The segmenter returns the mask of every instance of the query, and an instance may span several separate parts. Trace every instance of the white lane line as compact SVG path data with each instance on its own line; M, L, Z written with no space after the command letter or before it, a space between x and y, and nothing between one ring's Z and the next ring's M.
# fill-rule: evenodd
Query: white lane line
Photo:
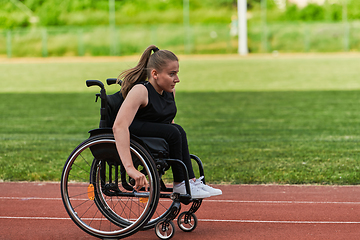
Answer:
M229 220L213 219L198 219L199 221L204 222L215 222L236 223L263 223L284 224L360 224L360 222L351 222L331 221L288 221L290 220L282 221L260 220L233 220L227 219ZM7 219L28 220L71 220L70 218L50 217L18 217L4 216L0 216L0 219ZM89 220L104 220L104 218L98 218L90 219L85 218L84 221Z
M68 218L50 217L20 217L4 216L0 216L0 219L10 219L27 220L71 220L68 216Z
M360 203L360 202L348 202L328 201L264 201L258 200L260 201L244 200L216 200L204 199L203 201L204 203L208 202L219 203L245 203L266 204L346 204L359 205ZM59 198L55 198L37 197L0 197L0 200L49 200L53 200L60 201L63 199ZM86 198L75 198L72 200L89 200ZM161 199L161 201L170 201L172 200L166 199Z
M0 197L0 200L61 200L61 198L52 198L36 197Z
M212 202L231 203L247 203L274 204L360 204L360 202L350 202L324 201L261 201L235 200L209 200L205 199L204 202Z
M268 220L270 221L254 220L229 220L209 219L198 219L199 221L208 222L220 222L239 223L269 223L288 224L360 224L360 222L350 222L332 221L287 221L274 221Z

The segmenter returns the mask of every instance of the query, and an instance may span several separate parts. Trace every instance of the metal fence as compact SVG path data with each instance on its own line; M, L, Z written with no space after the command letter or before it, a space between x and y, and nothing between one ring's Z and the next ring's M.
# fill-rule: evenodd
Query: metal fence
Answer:
M230 24L192 25L186 28L182 25L163 24L165 25L132 25L111 27L103 26L31 28L10 30L0 30L0 56L15 57L81 56L88 56L129 55L142 52L148 45L154 44L163 49L170 49L178 54L216 54L237 53L237 37L231 30ZM287 52L335 52L360 51L360 22L326 23L269 23L265 24L248 22L248 47L250 53Z

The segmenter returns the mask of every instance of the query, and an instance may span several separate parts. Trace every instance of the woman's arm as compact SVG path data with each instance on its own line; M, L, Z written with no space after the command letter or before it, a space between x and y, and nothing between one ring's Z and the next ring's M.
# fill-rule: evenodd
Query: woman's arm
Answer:
M139 84L134 86L129 92L127 96L121 106L118 113L113 126L113 131L117 149L121 160L126 171L129 176L135 180L135 184L134 189L137 191L145 186L146 190L148 186L147 180L144 174L140 173L133 165L130 151L130 137L129 128L139 108L147 105L148 101L148 94L147 90L145 86Z

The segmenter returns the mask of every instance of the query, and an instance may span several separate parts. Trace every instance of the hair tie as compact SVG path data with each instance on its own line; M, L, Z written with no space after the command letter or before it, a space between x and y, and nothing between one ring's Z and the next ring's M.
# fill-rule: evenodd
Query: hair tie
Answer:
M157 48L153 49L154 53L160 50L158 49L160 48L155 47Z

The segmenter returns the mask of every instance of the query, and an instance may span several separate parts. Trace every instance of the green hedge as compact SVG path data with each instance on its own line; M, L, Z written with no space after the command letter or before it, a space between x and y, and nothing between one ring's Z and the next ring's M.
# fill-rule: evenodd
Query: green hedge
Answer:
M76 26L93 25L109 25L109 0L23 0L17 1L0 0L0 29L11 29L19 27L26 27L32 25L29 15L23 10L24 6L32 11L34 16L38 16L37 26L55 26L72 25ZM179 24L183 23L183 0L149 0L145 1L141 0L115 0L116 20L116 25L135 24L159 24L168 23ZM300 8L293 4L287 4L286 9L282 10L278 8L273 0L265 0L267 8L267 21L271 22L278 21L342 21L343 17L343 5L341 1L336 2L327 0L324 5L310 4L303 8ZM190 24L197 24L230 23L232 17L236 12L236 0L188 0L190 4ZM347 19L352 20L356 20L360 19L360 1L356 0L347 0ZM252 17L250 21L257 21L261 20L261 0L247 0L248 4L248 10Z

